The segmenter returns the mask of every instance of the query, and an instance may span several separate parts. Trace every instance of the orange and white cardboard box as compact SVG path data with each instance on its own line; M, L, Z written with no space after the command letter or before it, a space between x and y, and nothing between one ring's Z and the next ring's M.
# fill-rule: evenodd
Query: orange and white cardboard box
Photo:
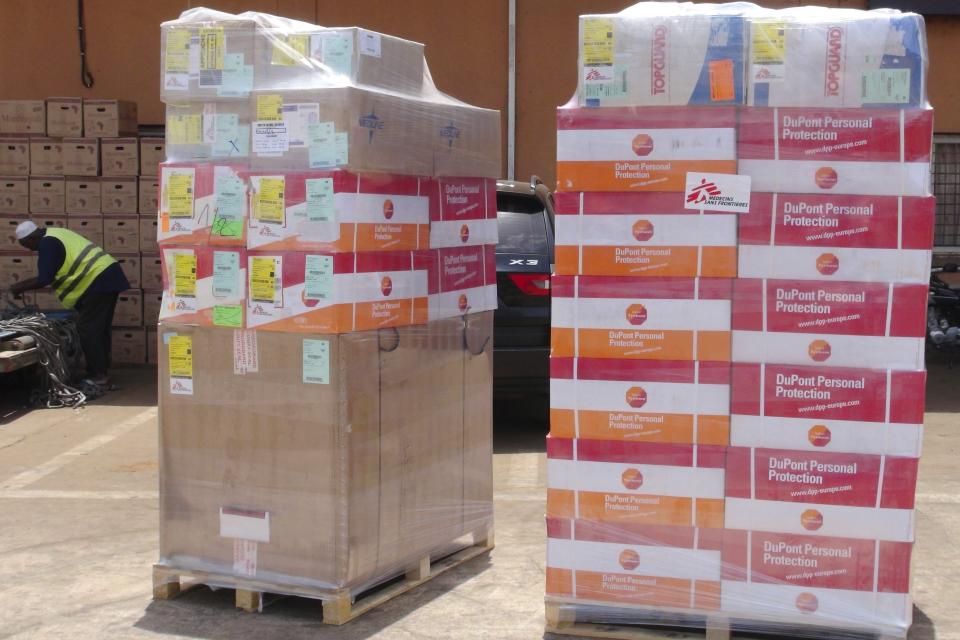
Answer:
M731 299L733 280L716 278L645 278L586 276L553 276L551 283L551 355L559 357L611 358L631 358L649 360L676 360L731 361Z
M736 111L728 107L696 107L674 108L647 107L611 108L580 108L560 107L557 112L557 182L559 191L685 191L687 172L737 174Z
M140 251L140 228L139 217L135 215L110 215L103 218L104 243L103 247L107 252L130 253Z
M550 433L562 438L581 438L599 440L619 440L641 443L697 444L724 446L729 443L730 413L730 363L683 361L655 361L552 357L550 361Z
M726 452L725 481L725 525L731 529L752 529L775 532L873 539L880 532L885 540L913 542L915 518L914 508L918 463L918 458L866 454L739 447L729 447Z
M243 168L238 165L210 163L165 163L160 166L159 224L158 237L159 244L246 246L246 191L239 172Z
M720 528L724 526L724 446L716 446L558 438L551 434L547 439L547 517L578 518L613 523L650 524Z
M253 172L243 174L249 185L250 213L247 245L249 249L341 252L364 251L394 251L427 249L430 229L429 192L432 180L418 177L371 173L356 174L343 171L303 171L299 172Z
M912 602L909 590L912 543L907 542L814 535L804 535L729 529L723 532L721 609L732 616L791 624L831 626L849 630L898 631L900 637L912 621Z
M243 327L246 302L247 268L247 251L241 247L206 247L185 245L161 247L161 256L163 271L163 299L159 316L160 320L199 326Z
M921 370L915 371L770 364L735 363L732 367L731 410L731 441L732 445L791 449L809 452L818 451L883 454L918 458L921 451L926 373Z
M738 142L739 173L751 176L753 192L866 194L892 196L930 196L930 170L933 124L933 111L929 109L907 109L757 108L742 108L739 113Z
M439 178L433 181L430 191L431 196L430 211L430 248L441 248L471 245L494 245L498 243L496 181L488 178Z
M163 259L159 251L155 253L145 253L141 254L141 286L146 291L158 292L164 290L164 274Z
M548 518L547 525L546 593L548 600L600 603L630 607L667 607L673 609L719 610L721 601L723 530L661 525L614 525L582 519Z
M428 277L428 320L436 320L496 309L498 305L497 293L495 245L455 247L416 252L415 268L426 270Z
M826 282L789 280L736 279L734 283L732 322L733 326L732 359L737 362L792 364L810 364L821 363L832 366L883 367L894 369L922 369L924 362L928 286L924 284L891 284L852 282Z
M94 244L100 247L104 248L104 233L103 218L100 216L78 216L74 215L67 218L67 228L79 234Z
M750 214L739 216L738 264L740 277L797 278L807 280L827 280L928 283L932 252L935 206L934 197L909 197L835 194L777 194L753 193L751 200Z
M687 209L683 192L659 193L556 193L556 273L564 275L655 276L693 276L732 277L737 276L737 214L717 211Z
M427 321L428 309L427 271L415 269L415 254L411 252L311 253L297 252L267 252L249 250L248 254L247 327L271 331L336 333L419 324Z

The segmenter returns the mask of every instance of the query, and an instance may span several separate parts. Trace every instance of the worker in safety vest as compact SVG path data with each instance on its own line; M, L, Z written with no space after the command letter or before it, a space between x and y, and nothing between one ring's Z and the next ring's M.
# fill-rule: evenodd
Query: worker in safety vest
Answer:
M85 356L88 382L99 385L106 385L111 358L112 322L117 301L120 293L131 287L117 261L100 247L75 232L61 228L39 228L33 221L24 221L16 227L16 238L23 247L39 253L37 277L16 283L9 288L13 295L50 286L64 307L76 309L79 314L77 325L81 346Z

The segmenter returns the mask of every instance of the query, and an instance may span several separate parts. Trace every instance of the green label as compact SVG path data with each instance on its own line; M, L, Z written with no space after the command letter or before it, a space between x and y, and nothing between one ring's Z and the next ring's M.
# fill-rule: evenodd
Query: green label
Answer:
M225 53L224 58L224 66L222 72L222 83L217 89L219 96L234 97L243 97L248 95L253 87L253 65L244 65L244 55L240 53Z
M908 103L910 99L910 69L876 69L863 72L861 83L861 101L868 104L872 103L883 104L901 104Z
M241 151L239 139L240 135L239 119L238 114L216 114L214 117L214 137L213 142L212 155L216 157L228 157L241 155Z
M305 273L304 298L310 300L317 300L330 301L333 284L333 256L321 255L306 255L305 260Z
M339 167L347 165L349 161L349 134L346 132L335 134L335 165Z
M213 323L217 326L233 327L238 328L242 326L243 310L241 305L215 305L213 309Z
M217 298L240 298L240 274L239 251L215 251L213 269L213 295Z
M339 34L320 34L322 45L322 62L333 70L334 72L349 76L352 74L353 39L350 34L343 35Z
M334 122L323 122L308 125L308 151L310 168L327 168L337 166L336 140Z
M334 195L332 178L306 179L306 207L308 220L316 222L331 222L334 217L334 204L333 199Z
M243 231L243 221L242 208L245 192L243 182L233 174L222 174L215 177L214 184L216 211L211 233L215 235L226 237L241 238Z
M584 83L584 98L603 100L606 99L619 98L627 95L627 75L626 70L619 65L613 65L613 79L607 82L595 83Z
M302 377L303 383L320 384L329 384L329 370L330 366L329 340L303 339L303 346Z

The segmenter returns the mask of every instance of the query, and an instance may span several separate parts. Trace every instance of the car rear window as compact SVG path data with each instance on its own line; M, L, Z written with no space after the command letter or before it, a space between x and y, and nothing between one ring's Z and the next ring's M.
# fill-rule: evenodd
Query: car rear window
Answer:
M498 227L499 239L497 247L497 253L525 253L548 254L548 247L543 210L543 206L536 197L510 196L500 193L497 198L498 210Z

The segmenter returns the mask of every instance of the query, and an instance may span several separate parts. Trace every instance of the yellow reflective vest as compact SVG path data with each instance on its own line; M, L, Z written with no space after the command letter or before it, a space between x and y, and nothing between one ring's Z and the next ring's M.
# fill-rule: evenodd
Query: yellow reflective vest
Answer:
M65 248L65 258L62 265L57 272L51 286L62 304L68 308L73 308L79 299L102 272L116 261L101 248L80 235L70 230L61 228L46 228L46 236L59 240Z

